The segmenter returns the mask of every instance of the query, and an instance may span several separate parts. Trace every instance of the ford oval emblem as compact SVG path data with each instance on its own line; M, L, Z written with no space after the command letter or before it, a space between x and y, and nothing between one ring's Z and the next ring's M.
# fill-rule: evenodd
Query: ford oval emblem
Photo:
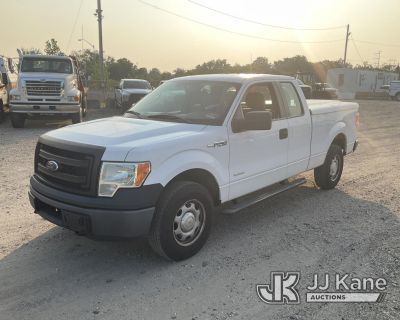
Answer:
M45 166L46 166L47 169L53 172L57 171L59 168L59 166L57 162L52 160L48 161L47 161Z

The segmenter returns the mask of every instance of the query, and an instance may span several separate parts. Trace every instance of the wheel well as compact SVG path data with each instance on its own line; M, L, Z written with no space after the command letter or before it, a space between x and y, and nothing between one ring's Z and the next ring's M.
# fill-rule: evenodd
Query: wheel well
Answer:
M346 153L347 142L346 137L343 133L339 133L334 139L332 143L333 144L335 144L343 148L344 153Z
M191 181L196 182L204 186L210 193L216 206L220 204L220 194L218 184L215 178L209 171L202 169L193 169L182 172L171 180L168 184L177 181Z

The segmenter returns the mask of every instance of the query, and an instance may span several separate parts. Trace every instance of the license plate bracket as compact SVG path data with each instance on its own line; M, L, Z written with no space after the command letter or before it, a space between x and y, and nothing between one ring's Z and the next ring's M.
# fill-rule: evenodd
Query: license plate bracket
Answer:
M90 217L86 215L78 214L73 212L62 210L62 217L63 225L67 228L82 234L86 234L90 233Z

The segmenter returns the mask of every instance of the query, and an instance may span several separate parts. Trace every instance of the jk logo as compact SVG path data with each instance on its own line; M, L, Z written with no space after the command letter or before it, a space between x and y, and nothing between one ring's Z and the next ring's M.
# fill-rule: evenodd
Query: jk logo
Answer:
M300 272L271 272L271 284L261 285L257 285L256 287L259 298L266 303L271 304L299 304L300 302L299 294L296 288L300 278Z

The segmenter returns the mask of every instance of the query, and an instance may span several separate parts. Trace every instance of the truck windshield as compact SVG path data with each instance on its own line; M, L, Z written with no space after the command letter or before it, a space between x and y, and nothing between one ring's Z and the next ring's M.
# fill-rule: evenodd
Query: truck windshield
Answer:
M138 117L143 118L155 119L164 121L187 122L198 124L221 125L241 86L239 83L232 83L220 81L186 80L175 80L166 82L141 100L128 111L128 115L132 114Z
M151 89L151 87L149 83L145 81L139 81L129 80L125 80L123 83L123 89Z
M71 74L73 70L71 61L67 59L50 58L42 57L36 57L34 58L23 58L21 68L21 72L35 72L54 73L58 73Z

